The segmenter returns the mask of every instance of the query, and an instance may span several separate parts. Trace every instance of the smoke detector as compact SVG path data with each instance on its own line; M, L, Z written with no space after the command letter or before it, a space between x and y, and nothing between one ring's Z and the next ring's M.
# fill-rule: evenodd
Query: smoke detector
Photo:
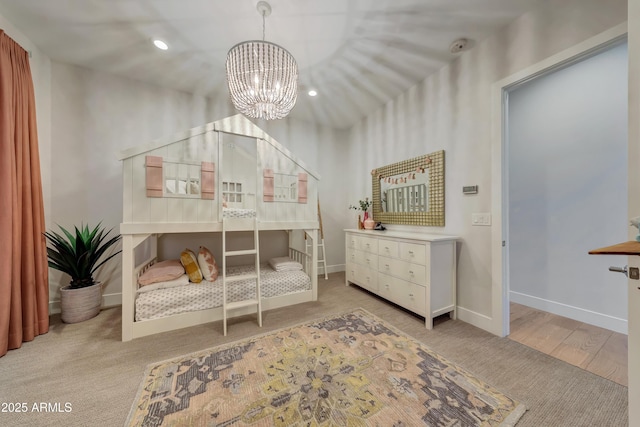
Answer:
M466 49L468 45L468 40L465 38L461 38L456 40L450 45L450 52L453 53L458 53Z

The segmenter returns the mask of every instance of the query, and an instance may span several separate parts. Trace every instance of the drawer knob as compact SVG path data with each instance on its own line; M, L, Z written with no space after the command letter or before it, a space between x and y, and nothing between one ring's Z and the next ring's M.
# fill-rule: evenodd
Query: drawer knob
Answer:
M412 251L408 251L409 254L412 255L415 253Z
M414 297L414 294L413 295L412 293L408 295L412 298Z
M409 270L409 274L413 275L415 273L413 271Z
M385 264L385 268L388 269L389 269L389 264Z

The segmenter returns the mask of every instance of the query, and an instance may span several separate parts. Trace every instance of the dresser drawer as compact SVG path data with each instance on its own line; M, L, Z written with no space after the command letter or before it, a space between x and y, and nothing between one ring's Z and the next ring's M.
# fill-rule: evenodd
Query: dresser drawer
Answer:
M347 234L346 237L346 244L347 248L356 249L357 249L358 236L356 236L352 234Z
M380 273L378 275L378 294L382 297L389 300L418 314L426 316L427 312L426 299L426 287L406 281L399 278Z
M357 249L371 253L377 253L378 247L378 243L376 238L373 238L361 236L357 236Z
M370 269L377 270L378 266L378 255L371 253L363 251L355 251L355 263L363 265Z
M378 291L377 279L378 274L375 269L370 269L362 265L356 264L347 272L348 277L350 275L349 281L354 283L358 285L375 293L379 292Z
M377 253L378 242L376 238L366 236L362 236L353 234L346 234L346 247L349 248L367 252L372 253Z
M348 262L362 265L375 270L378 268L378 257L376 254L350 248L347 248L347 254L346 254Z
M397 258L399 253L398 247L399 243L395 241L380 239L378 243L378 253L379 255L393 258Z
M379 256L378 261L378 270L382 273L390 275L417 284L425 285L427 279L426 268L424 265L420 265L401 260Z
M428 246L424 244L418 244L403 242L399 242L399 257L404 260L413 263L418 264L425 265L427 259L429 255L428 250Z

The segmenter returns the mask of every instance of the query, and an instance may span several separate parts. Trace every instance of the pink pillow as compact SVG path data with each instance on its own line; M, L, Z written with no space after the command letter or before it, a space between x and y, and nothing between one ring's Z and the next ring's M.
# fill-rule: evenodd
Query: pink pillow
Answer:
M174 280L185 274L185 270L179 260L166 260L154 264L138 278L138 283L143 286L158 282Z
M198 254L198 263L201 271L205 280L212 282L216 280L219 274L217 266L214 258L211 252L204 246L200 246Z

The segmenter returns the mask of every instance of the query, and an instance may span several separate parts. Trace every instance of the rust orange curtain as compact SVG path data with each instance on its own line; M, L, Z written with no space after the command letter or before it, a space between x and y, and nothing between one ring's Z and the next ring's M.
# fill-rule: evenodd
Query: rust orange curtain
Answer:
M0 255L0 356L5 355L9 349L19 348L23 342L33 340L36 336L47 332L49 327L48 300L48 272L45 240L43 234L45 230L42 188L36 122L35 98L28 53L0 29Z

